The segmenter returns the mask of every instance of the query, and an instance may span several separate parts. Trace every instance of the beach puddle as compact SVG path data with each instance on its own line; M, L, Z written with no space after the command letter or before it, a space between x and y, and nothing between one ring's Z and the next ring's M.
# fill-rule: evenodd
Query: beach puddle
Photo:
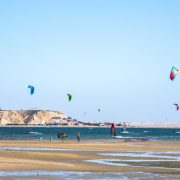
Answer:
M94 163L103 165L118 166L124 167L122 166L131 167L140 167L138 168L146 167L150 168L163 169L174 170L180 173L180 161L173 161L169 160L165 161L153 160L123 160L107 159L100 159L96 160L87 160L86 162Z
M106 156L122 157L138 158L150 158L161 159L165 159L180 160L180 152L120 152L114 153L114 152L112 153L99 153L99 155Z

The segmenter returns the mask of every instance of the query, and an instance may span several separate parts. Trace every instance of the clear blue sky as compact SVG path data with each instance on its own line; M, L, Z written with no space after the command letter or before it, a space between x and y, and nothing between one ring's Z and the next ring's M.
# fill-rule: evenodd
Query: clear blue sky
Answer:
M116 122L129 121L154 121L165 122L167 118L171 122L180 122L180 112L176 112L173 103L180 103L180 74L173 83L169 79L169 73L173 65L180 67L180 1L176 0L93 0L86 1L82 0L69 0L65 1L55 0L9 0L0 2L0 81L1 85L0 102L1 109L33 109L31 108L58 110L62 111L79 120L94 121L112 121ZM36 89L34 95L30 97L27 85L34 85ZM73 100L69 104L66 95L69 92L73 94ZM101 112L96 111L101 107Z

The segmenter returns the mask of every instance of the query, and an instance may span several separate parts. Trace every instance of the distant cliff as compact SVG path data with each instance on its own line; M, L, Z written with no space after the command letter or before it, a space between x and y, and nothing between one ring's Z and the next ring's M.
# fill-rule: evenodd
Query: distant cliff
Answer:
M42 110L0 110L0 125L15 124L40 124L57 123L63 124L67 123L67 117L64 113L56 111Z

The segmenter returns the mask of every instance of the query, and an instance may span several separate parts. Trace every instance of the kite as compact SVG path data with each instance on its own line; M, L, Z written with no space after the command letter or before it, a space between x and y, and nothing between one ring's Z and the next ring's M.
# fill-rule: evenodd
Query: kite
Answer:
M34 93L35 88L33 86L29 85L28 88L30 88L30 95L33 95Z
M69 103L72 99L72 95L68 93L67 94Z
M179 105L178 104L174 104L176 107L177 112L179 109Z
M178 73L180 71L174 66L173 66L170 73L170 79L173 81Z
M99 112L102 110L98 109Z

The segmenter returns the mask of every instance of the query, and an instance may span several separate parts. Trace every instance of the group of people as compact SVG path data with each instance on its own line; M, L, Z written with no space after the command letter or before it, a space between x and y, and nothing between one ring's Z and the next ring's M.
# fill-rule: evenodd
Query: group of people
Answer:
M64 142L64 138L68 136L66 133L62 132L58 132L58 139L59 139L63 140L61 141ZM80 142L80 132L78 131L77 130L76 135L77 141Z

